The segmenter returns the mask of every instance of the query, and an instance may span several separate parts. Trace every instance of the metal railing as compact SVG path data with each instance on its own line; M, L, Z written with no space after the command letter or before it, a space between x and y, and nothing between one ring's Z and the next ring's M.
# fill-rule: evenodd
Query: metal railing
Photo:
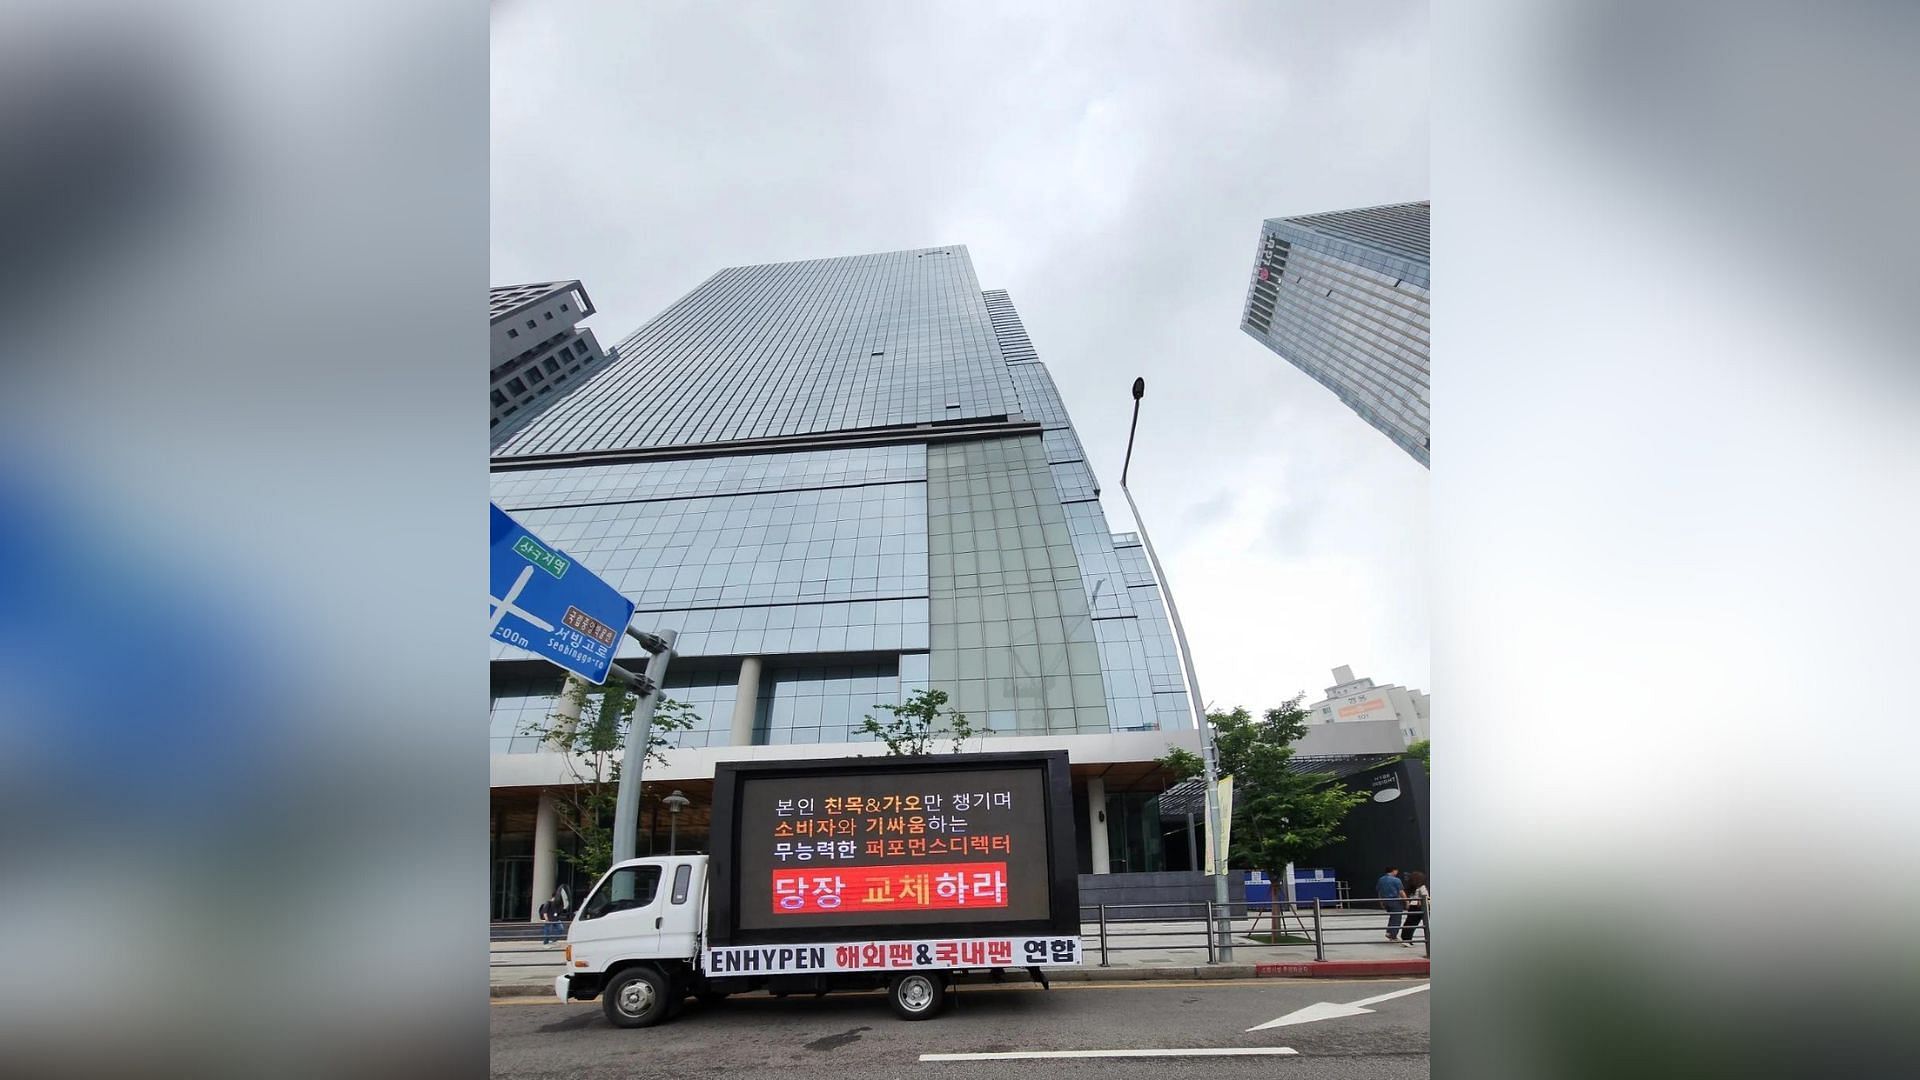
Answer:
M1393 911L1383 899L1351 899L1332 905L1317 899L1280 906L1277 924L1271 906L1240 902L1224 905L1208 901L1084 905L1081 910L1083 938L1093 938L1101 967L1111 967L1115 954L1135 952L1205 951L1208 964L1219 963L1223 943L1237 950L1312 950L1316 961L1328 960L1328 946L1387 944L1392 925L1391 941L1411 944L1417 936L1422 957L1431 958L1430 902L1418 912Z

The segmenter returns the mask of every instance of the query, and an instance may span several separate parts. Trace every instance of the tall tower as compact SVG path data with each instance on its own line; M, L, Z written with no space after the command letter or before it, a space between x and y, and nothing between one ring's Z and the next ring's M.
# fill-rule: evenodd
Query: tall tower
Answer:
M1246 332L1333 392L1346 405L1426 467L1429 463L1429 202L1425 201L1265 220L1240 325Z
M880 702L941 688L977 728L1003 735L1064 735L1193 727L1159 591L1134 538L1109 532L1093 475L1059 396L1005 292L982 293L964 246L723 269L617 345L605 370L501 441L491 463L494 501L635 600L639 622L680 631L669 693L694 705L702 724L682 745L725 746L858 741L860 720ZM552 692L532 684L521 695L516 651L495 642L496 752L537 752L512 713L543 707L500 700Z

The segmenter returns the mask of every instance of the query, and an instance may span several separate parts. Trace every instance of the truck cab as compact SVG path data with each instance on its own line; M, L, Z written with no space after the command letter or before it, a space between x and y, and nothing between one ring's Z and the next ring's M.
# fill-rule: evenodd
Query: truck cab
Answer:
M642 1026L670 1015L693 986L707 898L707 855L683 855L628 860L615 865L596 884L570 925L565 952L567 971L556 978L555 993L561 1000L586 999L605 993L609 1019L623 1026Z

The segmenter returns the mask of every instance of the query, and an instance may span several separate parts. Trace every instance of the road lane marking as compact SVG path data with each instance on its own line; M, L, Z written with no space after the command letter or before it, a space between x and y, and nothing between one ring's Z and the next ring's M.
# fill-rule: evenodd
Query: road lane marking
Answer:
M1278 1018L1248 1029L1251 1032L1280 1027L1372 1013L1373 1009L1366 1007L1389 1000L1428 990L1430 982L1417 985L1348 1003L1319 1002L1309 1005Z
M1225 1048L1068 1050L1052 1051L953 1053L934 1053L918 1055L921 1062L1081 1058L1179 1057L1257 1056L1294 1055L1298 1052L1288 1047L1231 1047Z
M1430 984L1423 983L1414 986L1382 994L1351 1003L1355 1006L1367 1006L1430 989Z

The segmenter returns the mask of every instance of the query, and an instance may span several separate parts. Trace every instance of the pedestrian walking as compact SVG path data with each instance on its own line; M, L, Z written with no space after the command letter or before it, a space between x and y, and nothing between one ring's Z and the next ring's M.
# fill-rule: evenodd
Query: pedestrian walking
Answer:
M557 893L540 906L539 913L543 926L542 944L548 944L565 936L565 928L562 919L565 911Z
M1430 896L1426 877L1423 872L1416 870L1407 875L1405 883L1408 889L1407 906L1407 913L1400 935L1401 945L1410 948L1416 927L1425 919Z
M1398 875L1398 868L1389 866L1376 884L1376 893L1388 915L1385 937L1390 942L1396 941L1406 907L1406 893L1404 883Z

